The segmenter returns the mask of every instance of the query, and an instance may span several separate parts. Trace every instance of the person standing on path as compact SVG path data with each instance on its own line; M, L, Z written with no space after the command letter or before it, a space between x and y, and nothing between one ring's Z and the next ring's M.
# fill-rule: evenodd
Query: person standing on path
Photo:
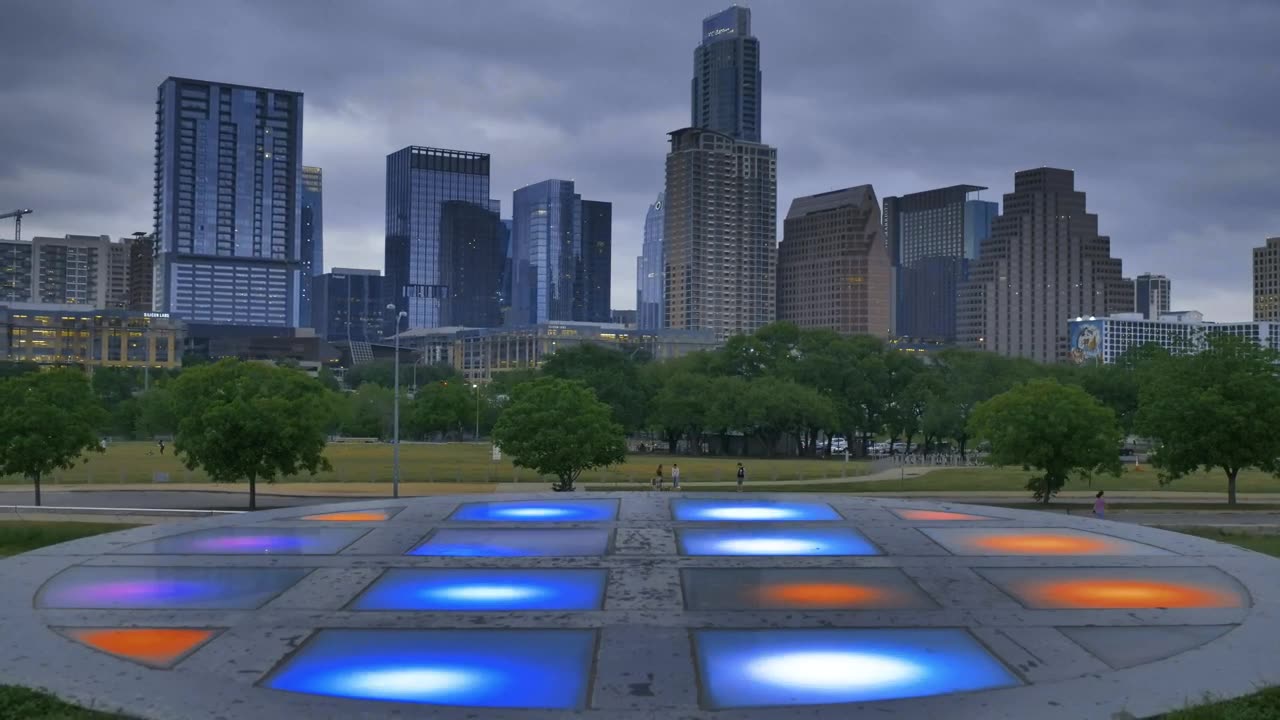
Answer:
M743 487L746 476L746 472L743 465L740 461L737 465L736 478L737 476L737 491L739 492L743 491Z
M659 491L663 490L663 467L660 463L657 467L654 480L654 487Z
M677 464L673 464L673 467L671 471L671 476L674 490L680 490L680 470Z
M1098 491L1095 497L1095 502L1093 506L1093 514L1100 519L1104 519L1105 513L1106 502L1104 498L1104 491Z

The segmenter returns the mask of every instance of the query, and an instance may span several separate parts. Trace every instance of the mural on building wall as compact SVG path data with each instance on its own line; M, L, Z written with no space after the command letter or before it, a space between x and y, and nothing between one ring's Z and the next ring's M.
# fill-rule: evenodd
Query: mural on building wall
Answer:
M1069 356L1072 363L1080 365L1090 361L1095 362L1101 362L1103 342L1103 322L1099 321L1072 322L1070 333Z

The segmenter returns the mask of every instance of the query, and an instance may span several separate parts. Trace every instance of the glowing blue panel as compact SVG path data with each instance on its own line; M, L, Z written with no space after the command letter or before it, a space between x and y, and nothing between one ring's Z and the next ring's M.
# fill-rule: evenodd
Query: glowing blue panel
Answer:
M681 529L677 531L681 555L746 556L789 556L878 555L878 551L869 541L852 529L842 527L796 528L774 527L754 527L747 529Z
M600 556L605 553L609 540L609 531L602 529L441 529L425 542L406 554L424 556L498 557Z
M360 630L332 629L318 631L301 650L263 682L267 687L292 692L363 699L461 706L560 709L578 709L587 703L589 669L596 641L592 630Z
M368 531L364 528L342 527L321 527L289 528L238 526L195 531L135 544L117 552L128 554L219 554L320 555L337 553Z
M815 502L790 502L763 500L742 500L679 499L673 502L674 518L680 521L734 522L803 521L822 521L842 519L840 515L827 504Z
M867 629L805 630L695 630L696 657L708 706L718 709L727 708L865 702L970 691L1018 685L1016 677L977 643L967 631L955 629Z
M601 608L608 571L596 569L390 569L351 605L356 610L506 611L511 610L591 610Z
M60 573L48 581L36 597L36 606L42 608L89 609L252 609L259 607L303 578L310 570L303 568L231 568L76 566Z
M450 520L484 522L600 522L614 520L617 514L617 501L608 499L587 500L543 501L538 500L470 503L463 504L451 515Z

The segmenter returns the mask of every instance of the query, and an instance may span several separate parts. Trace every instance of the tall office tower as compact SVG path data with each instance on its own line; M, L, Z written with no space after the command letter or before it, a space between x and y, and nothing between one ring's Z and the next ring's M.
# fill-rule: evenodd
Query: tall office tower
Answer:
M27 241L0 241L0 303L9 302L28 303L33 301L32 244Z
M1068 356L1068 320L1083 316L1105 316L1133 310L1134 282L1122 277L1122 261L1111 256L1110 238L1098 234L1098 217L1086 211L1086 194L1074 188L1074 172L1050 167L1016 172L1014 192L1004 195L1003 213L992 222L991 236L983 242L959 295L958 342L973 348L1050 363Z
M872 186L864 185L794 199L784 221L784 237L777 250L777 320L791 322L803 328L825 328L844 334L868 334L884 337L889 334L892 268L882 236L879 205Z
M751 333L774 320L776 309L776 150L768 145L737 140L722 133L689 127L670 133L672 147L666 159L664 231L664 327L713 330L719 341L736 334Z
M581 299L575 298L575 318L587 322L607 323L611 321L611 313L612 203L600 201L583 200L581 206L583 272L579 273L578 283L582 288Z
M299 254L300 268L299 315L301 322L306 323L312 318L311 297L314 277L323 274L323 173L320 167L302 166L300 228L300 247Z
M442 203L440 229L442 241L441 258L447 295L442 325L469 327L497 327L501 326L502 276L505 263L505 249L502 244L503 227L498 212L469 202L453 200Z
M33 302L84 306L95 308L120 307L115 303L123 301L120 296L112 294L112 260L120 261L120 256L112 253L112 243L109 236L67 235L61 238L36 236L32 240ZM117 277L117 290L123 287L123 277ZM124 271L117 268L117 274L122 275Z
M341 268L334 268L332 272L315 277L313 284L313 315L310 321L318 336L332 342L377 342L382 336L385 325L385 291L381 274L376 270Z
M441 260L447 240L441 233L442 205L450 201L462 201L487 210L490 206L490 158L488 154L417 146L409 146L387 156L385 266L390 302L407 315L407 320L399 324L400 329L440 327L447 324L446 307L448 302L447 271ZM393 334L396 326L394 314L389 313L387 335Z
M128 309L138 311L151 311L153 307L153 272L156 244L152 235L136 234L131 240L128 259Z
M998 204L977 199L982 186L958 185L885 199L883 216L884 234L894 268L893 331L896 336L951 344L956 338L956 303L959 286L967 275L969 263L975 259L981 242L989 236L992 221L998 213Z
M511 240L512 273L511 278L511 311L507 318L507 325L519 326L558 321L607 321L609 310L609 265L611 254L611 203L585 200L575 193L574 181L550 179L521 188L514 192Z
M646 330L659 329L663 327L664 260L663 255L664 211L664 193L660 192L655 202L649 206L645 220L642 253L637 259L637 277L636 281L637 293L637 324L639 329Z
M513 225L511 219L502 219L499 231L499 241L504 259L502 275L500 286L500 298L499 305L503 325L509 325L508 317L512 309L512 280L513 274L512 251L512 229Z
M1258 321L1267 321L1280 322L1280 237L1267 238L1263 247L1253 248L1253 320Z
M299 303L300 274L299 259L303 98L302 93L170 77L159 86L156 117L155 236L158 247L154 269L154 309L195 323L246 326L296 327L300 324Z
M1147 320L1158 320L1161 315L1169 313L1171 306L1171 281L1164 275L1145 273L1134 278L1135 290L1135 312L1142 314Z
M691 126L720 132L736 139L757 143L761 141L761 81L759 41L751 35L750 21L751 16L749 8L733 6L703 20L701 42L694 52L694 74L692 82Z

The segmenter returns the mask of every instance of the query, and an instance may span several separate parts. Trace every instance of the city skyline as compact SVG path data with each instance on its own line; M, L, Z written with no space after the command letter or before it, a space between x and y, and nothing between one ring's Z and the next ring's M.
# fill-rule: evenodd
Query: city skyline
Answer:
M605 4L431 6L388 2L365 8L335 6L325 15L304 14L297 3L209 8L192 3L133 3L121 10L79 2L16 2L9 18L27 30L0 50L0 57L13 71L0 88L6 106L22 109L0 120L0 203L36 210L24 222L24 236L82 234L122 236L150 228L155 86L170 75L293 90L307 95L303 163L325 168L325 271L335 266L380 267L383 231L383 163L387 154L411 144L461 148L493 156L493 198L548 176L575 179L596 198L613 203L612 306L631 308L645 212L661 186L667 132L688 123L688 69L701 20L726 8L721 2L679 5L635 19ZM1280 233L1280 210L1272 199L1280 178L1280 143L1267 126L1277 100L1265 71L1269 37L1280 28L1280 11L1269 3L1240 1L1228 11L1191 2L1076 8L989 3L1002 23L980 22L985 13L941 4L751 3L753 35L761 38L766 141L779 149L778 202L868 181L883 198L966 182L990 186L984 200L1011 191L1013 172L1041 165L1072 168L1129 273L1158 272L1178 282L1177 308L1199 308L1211 319L1238 320L1251 317L1251 248ZM285 17L306 18L283 61L252 40ZM913 32L842 42L843 28L870 16ZM38 50L53 35L70 51L52 56ZM66 96L75 96L93 112L66 113ZM216 29L196 37L178 30L195 25ZM224 52L232 41L245 52Z

